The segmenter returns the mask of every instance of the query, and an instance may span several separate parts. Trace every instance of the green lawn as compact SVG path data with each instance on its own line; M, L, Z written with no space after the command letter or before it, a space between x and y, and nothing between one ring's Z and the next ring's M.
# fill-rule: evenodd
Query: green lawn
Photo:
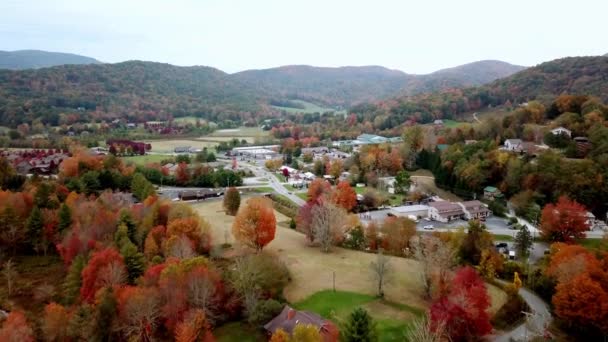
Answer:
M258 127L241 127L234 129L219 129L211 133L208 137L229 137L233 138L246 137L263 137L269 135L269 131L265 131Z
M444 127L452 128L456 128L461 126L469 124L470 123L464 122L460 122L448 119L444 119L443 122Z
M600 250L603 246L604 250L608 248L608 243L603 241L603 239L580 239L576 241L578 242L577 243L583 246L588 249L595 250Z
M369 190L370 190L374 191L389 199L389 204L394 206L401 205L402 205L405 195L401 194L391 194L385 191L383 191L369 187L355 187L355 192L358 194L364 194Z
M293 100L293 102L301 104L305 107L304 109L300 108L285 107L275 106L271 106L274 108L285 111L291 113L313 113L317 112L321 113L328 112L334 112L337 114L343 114L346 112L343 110L340 111L332 108L324 107L319 106L313 103L308 102L300 100Z
M252 188L255 192L264 193L270 193L274 192L274 188L270 187L254 187L256 188Z
M214 336L217 342L251 342L266 341L267 337L261 329L256 329L245 323L241 322L233 322L226 324L219 327L213 331Z
M360 307L365 308L372 316L376 320L379 337L379 341L396 341L403 340L408 328L408 321L424 313L420 310L404 305L385 301L373 296L351 292L341 291L324 290L316 293L302 301L294 304L295 308L314 312L326 318L332 319L337 323L344 322L353 310Z
M306 201L308 200L308 196L307 192L299 192L301 193L296 193L295 195Z
M510 242L514 240L513 236L509 235L501 234L495 234L497 235L493 235L495 241L501 241Z
M133 163L137 165L143 165L141 166L151 163L159 163L163 160L172 159L173 157L174 156L170 155L148 154L147 155L137 156L126 157L122 157L123 160L128 163L130 162Z

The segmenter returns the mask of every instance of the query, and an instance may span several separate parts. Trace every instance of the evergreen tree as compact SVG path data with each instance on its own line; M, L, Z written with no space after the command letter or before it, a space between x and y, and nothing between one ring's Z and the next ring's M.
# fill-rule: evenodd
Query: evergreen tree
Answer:
M69 321L70 322L66 322L68 325L67 332L72 341L86 341L90 339L93 332L94 327L93 312L91 307L87 304L83 304L73 313Z
M42 243L43 237L42 238L43 228L44 224L41 210L38 206L34 206L26 223L27 233L28 231L28 237L31 244L36 251Z
M120 249L120 254L123 256L128 275L128 279L130 284L134 284L136 279L140 277L144 273L145 269L145 258L142 252L138 252L137 248L131 241L127 241Z
M217 160L216 156L213 152L209 152L206 159L207 162L215 162Z
M127 235L130 241L136 244L137 240L136 241L137 234L137 226L132 217L129 211L123 208L120 212L119 223L118 221L118 226L123 225L126 227L127 231Z
M224 199L223 204L225 210L228 215L235 215L239 209L241 200L239 192L236 188L232 187L226 191Z
M517 254L525 258L529 257L530 249L533 244L533 240L529 230L526 225L523 225L516 235L514 243Z
M96 306L95 319L95 325L93 337L93 341L103 342L112 341L112 334L114 323L114 319L116 316L117 302L111 287L107 287L102 293L100 303Z
M79 255L74 258L70 267L67 275L64 281L63 287L64 299L65 304L69 305L73 304L76 299L79 295L80 288L82 284L81 274L83 269L86 265L85 258L81 255Z
M345 325L343 332L343 340L349 342L372 342L378 340L376 326L372 318L365 309L357 308L350 315Z
M59 221L58 226L59 232L61 233L70 227L72 223L71 210L67 204L63 203L60 208L58 214Z
M395 180L394 189L395 187L395 193L399 194L403 194L408 192L411 183L410 176L408 172L404 170L402 170L396 175Z

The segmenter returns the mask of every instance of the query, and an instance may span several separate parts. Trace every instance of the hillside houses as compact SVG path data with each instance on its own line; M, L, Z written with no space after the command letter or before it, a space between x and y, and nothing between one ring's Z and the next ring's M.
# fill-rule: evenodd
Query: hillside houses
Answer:
M13 167L17 173L24 175L31 174L39 174L43 175L54 174L58 172L59 166L63 161L71 155L65 151L51 149L49 150L29 150L9 151L5 150L0 152L0 156L5 158Z
M389 138L377 135L369 134L360 134L356 139L352 140L346 140L334 141L331 146L338 147L352 147L356 150L362 146L365 145L379 144L392 143L390 144L403 142L403 139L400 137L395 137Z
M551 133L554 135L564 135L570 137L571 137L571 131L561 126L551 130Z

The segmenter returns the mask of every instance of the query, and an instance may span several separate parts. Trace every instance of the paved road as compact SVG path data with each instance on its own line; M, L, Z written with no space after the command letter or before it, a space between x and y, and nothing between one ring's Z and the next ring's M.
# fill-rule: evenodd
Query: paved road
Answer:
M495 338L494 341L498 342L521 341L525 341L529 340L534 336L542 335L551 322L552 318L549 310L549 306L539 297L526 288L520 288L519 293L530 308L530 312L526 321L514 329ZM499 282L506 283L503 280Z

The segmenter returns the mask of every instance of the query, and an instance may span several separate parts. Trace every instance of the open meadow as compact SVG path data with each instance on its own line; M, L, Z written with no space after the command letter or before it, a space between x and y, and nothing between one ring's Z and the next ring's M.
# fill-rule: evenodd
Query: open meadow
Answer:
M335 248L329 253L323 253L317 248L307 246L304 235L288 227L289 218L275 211L277 222L277 229L275 238L264 250L275 255L288 265L292 280L285 290L285 298L291 303L298 303L320 291L333 288L333 281L335 272L335 288L339 290L374 296L375 292L375 283L370 272L370 263L376 260L376 254L340 248ZM403 305L420 310L425 310L429 304L421 298L422 288L419 265L415 260L389 256L392 269L392 278L385 290L387 301ZM193 208L211 225L212 245L221 244L226 242L234 244L231 229L234 218L225 214L220 200L213 200L204 202L192 203ZM496 312L506 301L506 294L494 286L488 285L489 291L492 298L492 312ZM247 196L243 196L242 203L246 201Z
M334 112L337 114L344 114L347 112L344 110L338 110L334 108L324 107L317 105L313 103L301 100L292 100L292 102L300 104L304 106L304 108L285 107L279 106L271 106L274 108L291 113L313 113L318 112L316 113Z

